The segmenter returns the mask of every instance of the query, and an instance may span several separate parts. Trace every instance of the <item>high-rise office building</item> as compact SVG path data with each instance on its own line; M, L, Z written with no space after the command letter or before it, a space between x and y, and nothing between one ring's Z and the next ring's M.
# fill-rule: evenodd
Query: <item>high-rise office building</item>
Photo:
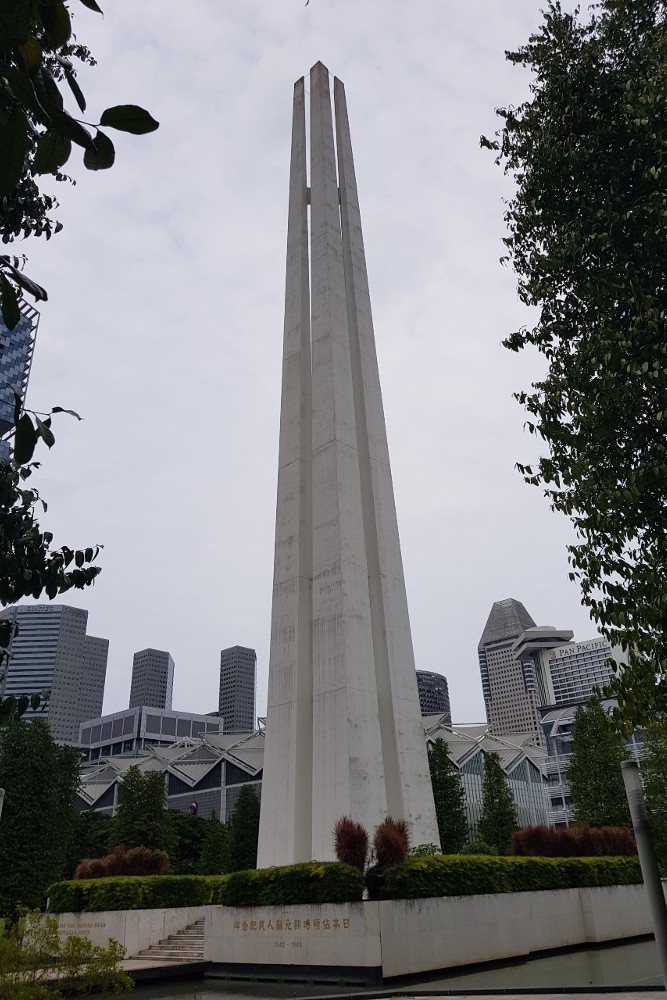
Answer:
M28 381L39 315L35 308L21 300L20 308L21 316L13 330L9 330L0 317L0 460L8 461L11 456L11 447L6 437L14 427L15 396L13 389L24 399Z
M255 723L256 673L257 656L254 649L240 646L234 646L220 651L220 678L218 714L223 720L225 733L246 732L254 729Z
M518 637L513 646L514 657L524 664L530 664L536 675L540 692L539 705L561 705L587 701L595 689L602 690L610 679L611 669L608 659L613 656L617 660L624 660L621 650L614 650L606 640L599 637L582 642L573 642L573 631L543 627L528 629Z
M8 663L5 669L5 678L0 687L0 694L19 696L50 691L45 711L33 712L30 708L25 714L26 718L45 717L56 742L74 745L78 743L80 724L88 718L101 714L107 662L108 640L86 635L88 611L64 605L47 604L13 606L0 612L0 618L12 620L18 627L10 642Z
M541 740L541 732L537 707L541 702L533 663L517 660L512 648L519 635L536 625L522 603L514 599L506 599L493 604L478 646L478 654L487 719L496 734L525 733L535 733Z
M165 709L171 709L172 705L174 662L169 652L152 648L148 648L134 653L129 708L142 707L151 707Z
M433 672L416 670L420 707L422 716L434 715L438 714L445 717L443 721L451 726L451 713L447 679L443 675Z

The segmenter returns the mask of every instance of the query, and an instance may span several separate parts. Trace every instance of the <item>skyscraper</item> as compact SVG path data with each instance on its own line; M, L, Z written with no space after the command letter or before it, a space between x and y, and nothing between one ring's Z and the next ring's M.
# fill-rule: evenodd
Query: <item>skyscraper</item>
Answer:
M174 662L169 652L150 648L134 653L129 704L129 708L146 706L171 710L173 687ZM93 718L92 714L86 718Z
M431 671L416 671L420 706L422 716L439 714L445 716L445 723L452 725L451 713L447 679L442 675Z
M359 206L343 83L334 79L335 140L328 69L318 62L310 71L310 175L308 179L304 78L295 83L290 170L282 392L266 747L258 854L259 867L333 857L332 834L336 821L347 814L371 830L388 815L408 821L414 844L439 841L422 727L375 346Z
M11 456L11 447L6 437L14 426L15 398L13 388L24 399L28 381L39 317L38 311L21 299L20 308L21 316L13 330L9 330L3 322L0 314L0 460L8 461Z
M522 604L514 599L506 599L493 604L478 646L478 655L487 719L496 734L524 733L533 732L541 734L537 710L540 700L534 668L532 662L522 662L516 659L512 649L515 640L527 629L534 627L535 623Z
M46 604L41 605L21 605L6 609L0 613L0 618L9 618L19 626L11 641L5 679L0 691L5 696L20 696L50 691L45 713L28 710L24 716L29 719L37 715L46 718L56 742L77 745L80 724L92 715L101 715L108 651L108 640L86 635L88 611L64 605Z
M518 637L513 646L513 654L519 661L531 663L537 677L540 690L539 706L568 704L587 701L595 689L602 690L611 679L611 667L607 660L613 656L618 661L625 660L621 650L613 650L607 640L599 637L581 642L573 642L573 631L544 627L528 629Z
M220 651L220 674L218 715L222 718L224 725L223 729L224 733L248 732L254 729L255 723L256 671L257 656L254 649L238 646L234 646Z

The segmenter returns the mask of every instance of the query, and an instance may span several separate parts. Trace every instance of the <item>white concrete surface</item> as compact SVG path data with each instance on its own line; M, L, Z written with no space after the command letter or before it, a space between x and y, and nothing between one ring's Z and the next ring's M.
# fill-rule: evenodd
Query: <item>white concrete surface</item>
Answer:
M381 970L385 978L517 957L551 949L635 937L652 932L643 885L423 899L284 907L242 908L210 907L206 916L205 959L214 963L317 966Z
M133 956L175 933L205 916L209 906L171 908L52 914L57 918L59 936L64 937L74 934L89 938L96 945L106 945L110 939L116 940L125 948L127 957Z
M289 210L280 446L266 750L258 858L260 867L333 857L332 833L337 820L347 814L371 830L389 814L409 821L414 843L439 842L423 735L370 306L360 218L344 92L339 80L335 83L337 150L335 141L328 70L318 62L310 74L310 195L306 183L306 140L303 79L295 85Z

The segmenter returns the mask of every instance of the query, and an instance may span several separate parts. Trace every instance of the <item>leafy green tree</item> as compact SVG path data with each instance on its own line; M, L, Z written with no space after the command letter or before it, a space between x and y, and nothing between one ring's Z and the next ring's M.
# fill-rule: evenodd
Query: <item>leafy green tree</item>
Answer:
M110 128L138 134L154 131L159 125L145 110L134 105L122 105L105 109L96 125L85 123L77 116L86 113L86 99L77 80L75 62L95 63L89 51L77 42L72 31L71 5L69 0L36 0L28 2L14 0L0 5L0 186L0 235L5 243L31 235L50 237L62 227L50 218L49 213L58 203L39 189L39 177L50 174L57 180L66 179L61 171L71 155L72 143L82 148L84 165L92 171L112 167L115 157L113 142L103 128ZM3 318L8 327L13 328L18 320L17 287L39 299L47 299L46 291L20 271L20 260L0 256L0 295ZM73 115L65 107L63 83L67 85L79 112ZM81 0L82 7L102 13L95 0Z
M493 847L501 854L508 854L510 850L511 835L518 827L517 815L498 753L483 753L484 767L482 790L482 812L477 833L477 839Z
M205 824L206 829L201 853L197 867L197 873L202 875L225 874L231 870L230 851L230 830L229 825L220 822L213 811Z
M66 877L71 878L80 860L100 858L108 854L109 848L109 842L112 826L111 818L106 814L92 809L88 809L76 814L71 841L69 846L66 870Z
M439 738L429 746L428 754L429 766L442 854L458 853L467 841L468 833L466 813L465 796L459 771L450 761L445 741Z
M667 716L661 716L650 723L646 729L644 739L644 751L641 771L647 807L650 815L651 829L657 858L662 866L667 865Z
M122 846L128 849L143 846L148 848L170 852L173 847L173 837L172 826L167 809L167 795L164 774L160 771L142 771L134 764L126 772L117 789L118 809L112 823L110 847Z
M30 723L14 718L0 733L0 786L6 790L0 827L0 915L11 915L19 905L33 907L44 906L46 890L51 883L63 877L75 819L73 803L79 780L79 755L74 748L56 746L45 720L37 719Z
M257 850L259 830L260 802L256 792L251 784L246 784L241 788L235 808L229 821L229 871L237 871L255 868L257 863Z
M516 396L528 411L527 429L546 443L546 454L533 466L519 465L527 481L543 489L553 508L571 517L578 539L569 549L571 577L581 584L584 602L603 634L630 657L629 667L614 681L620 720L632 725L667 707L667 536L663 530L667 485L667 217L663 210L667 161L667 32L665 0L601 0L585 14L564 12L557 0L548 0L540 27L524 46L506 57L533 72L530 98L518 107L500 108L503 124L495 142L481 141L498 151L498 161L517 183L505 214L507 258L516 269L520 301L537 309L537 323L510 335L504 345L514 351L535 347L549 365L544 378Z
M205 819L197 815L192 815L182 810L174 809L168 811L167 815L172 828L172 848L170 854L170 872L174 874L195 874L198 870L198 866L204 845L207 831L207 823Z
M574 716L567 769L567 776L572 802L574 822L596 827L607 826L630 826L630 816L620 766L627 755L625 749L610 717L602 707L599 696L594 695L586 705L578 708Z
M51 424L51 414L64 412L61 407L54 407L50 415L20 414L20 400L17 400L15 415L14 455L12 463L0 462L0 584L0 605L8 607L27 595L38 599L44 592L50 600L72 588L82 589L91 584L101 570L92 564L99 554L99 545L75 551L67 546L52 550L53 533L41 529L37 519L37 510L40 504L45 511L46 506L36 489L29 486L27 481L41 465L32 458L39 439L51 447L55 441ZM44 701L44 694L34 693L17 698L0 696L0 727L14 716L23 714L29 705L35 710ZM0 680L5 671L14 625L9 619L0 620Z

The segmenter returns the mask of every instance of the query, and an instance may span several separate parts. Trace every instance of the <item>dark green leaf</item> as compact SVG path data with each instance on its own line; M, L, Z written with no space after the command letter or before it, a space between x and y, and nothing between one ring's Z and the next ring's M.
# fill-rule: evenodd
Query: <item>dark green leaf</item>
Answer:
M28 129L28 122L22 107L13 103L9 105L0 106L0 198L11 193L15 188L25 169L26 156L29 148Z
M78 568L82 567L84 563L84 552L78 549L75 554L75 563Z
M0 273L0 287L2 307L2 314L3 322L9 330L13 330L19 322L20 316L20 309L16 290L6 276Z
M28 73L32 74L40 68L42 61L42 47L36 38L32 37L28 37L19 47L19 53L24 66Z
M14 461L17 466L25 465L31 460L38 440L38 435L29 414L24 413L16 426L16 430L14 444Z
M65 67L65 73L67 81L74 96L78 106L82 113L86 111L86 100L77 81L73 71L70 67Z
M30 698L30 706L33 711L37 711L39 708L42 700L40 694L33 694Z
M38 100L33 84L28 74L4 61L0 61L0 75L6 79L12 93L23 105L27 110L31 111L42 124L48 125L50 121L49 116Z
M71 36L71 21L69 13L62 0L39 0L39 13L51 48L56 49L66 44Z
M36 416L35 418L39 435L50 449L55 442L55 438L50 428L46 423Z
M56 81L51 73L45 66L41 66L33 76L33 81L36 93L40 103L52 118L55 112L63 110L63 99Z
M71 153L71 140L58 132L48 131L40 137L32 165L32 173L37 174L53 173L66 163Z
M100 121L101 125L110 127L134 134L144 134L154 131L159 127L159 123L144 109L135 105L120 105L106 109L103 113Z
M81 3L87 8L98 13L103 14L103 12L96 2L93 0L80 0Z
M90 133L77 121L66 112L58 109L50 109L54 123L54 127L60 130L62 134L87 150L95 151L95 147L93 139Z
M96 149L93 151L87 149L84 155L84 165L91 170L97 170L110 168L113 165L115 157L115 150L112 141L102 131L98 130L94 142Z
M79 414L74 411L70 409L66 409L59 406L54 406L51 411L53 413L66 413L74 417L81 422L82 419Z
M12 279L27 291L38 301L46 301L48 296L44 288L35 283L25 275L16 267L12 265L8 256L4 255L0 255L0 267L10 271Z
M30 704L30 698L26 695L19 698L16 704L16 711L19 717L23 715L28 708Z

